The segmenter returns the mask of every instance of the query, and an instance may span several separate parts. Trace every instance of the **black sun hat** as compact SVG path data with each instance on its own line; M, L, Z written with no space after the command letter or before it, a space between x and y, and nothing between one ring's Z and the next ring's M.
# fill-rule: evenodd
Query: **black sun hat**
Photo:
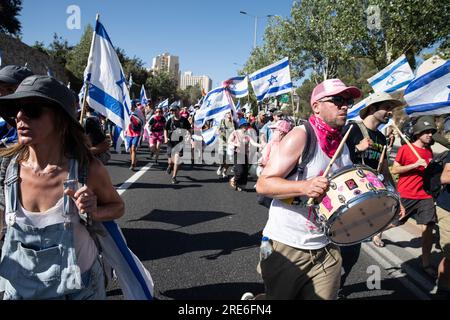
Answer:
M0 97L0 115L11 125L15 126L14 113L17 106L22 100L29 99L38 102L48 103L54 106L62 108L65 114L67 114L72 121L72 123L82 128L81 124L77 121L76 112L76 99L72 91L59 81L52 77L43 75L33 75L22 81L14 93L12 94Z
M21 83L24 79L34 74L33 73L30 69L22 66L12 65L8 65L1 69L0 70L0 82L2 82L11 85L17 85Z

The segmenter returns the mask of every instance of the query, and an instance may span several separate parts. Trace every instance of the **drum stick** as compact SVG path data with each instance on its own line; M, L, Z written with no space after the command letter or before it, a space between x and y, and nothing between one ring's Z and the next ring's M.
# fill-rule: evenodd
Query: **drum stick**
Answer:
M347 139L353 127L353 123L349 128L347 132L344 136L334 155L331 160L327 167L322 175L322 177L326 177L332 166L339 155L341 151L344 146ZM314 198L309 198L308 203L307 201L307 206L312 206L314 201Z
M379 173L381 169L382 164L384 160L384 158L386 151L387 147L386 144L383 148L383 149L380 159L377 169L378 174Z
M392 123L391 126L393 126L399 134L402 139L406 142L408 146L411 150L416 156L418 159L418 160L422 159L410 142L406 137L395 124L396 123Z

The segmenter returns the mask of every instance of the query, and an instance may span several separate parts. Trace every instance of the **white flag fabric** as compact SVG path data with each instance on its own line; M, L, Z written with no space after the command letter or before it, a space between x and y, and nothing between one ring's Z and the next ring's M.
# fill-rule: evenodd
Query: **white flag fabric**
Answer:
M414 78L414 74L404 54L396 60L375 75L368 79L367 80L372 87L375 92L385 92L389 93L405 89L412 80Z
M223 86L227 88L228 92L234 97L237 98L242 98L248 95L248 77L246 76L238 76L229 79L223 82Z
M165 109L163 108L168 108L169 104L169 99L167 99L163 101L158 104L158 108Z
M85 70L85 77L86 81L89 85L88 95L86 98L89 106L101 114L106 117L116 125L116 131L114 135L116 150L119 150L121 144L118 140L122 135L117 133L126 130L129 124L131 102L123 70L113 45L103 25L97 20L87 66Z
M140 96L140 100L141 104L142 104L146 105L148 102L149 101L147 97L144 85L141 86Z
M220 123L223 118L227 112L232 112L235 114L234 106L231 99L227 94L227 90L223 87L219 87L214 89L207 93L200 108L195 115L195 126L201 128L209 120L213 120Z
M287 57L279 61L272 64L253 73L248 77L251 83L258 101L261 101L265 98L276 96L286 93L291 91L293 86L291 80L290 74L289 61Z
M413 80L406 89L404 95L404 99L409 106L405 108L405 112L410 116L431 115L440 115L450 113L450 60L447 60L444 64Z
M365 98L352 107L347 114L347 124L352 121L355 122L361 122L362 120L360 116L359 115L360 110L364 108L368 99L368 97ZM377 129L380 131L386 127L391 125L393 123L393 119L391 118L390 118L387 124L380 124Z

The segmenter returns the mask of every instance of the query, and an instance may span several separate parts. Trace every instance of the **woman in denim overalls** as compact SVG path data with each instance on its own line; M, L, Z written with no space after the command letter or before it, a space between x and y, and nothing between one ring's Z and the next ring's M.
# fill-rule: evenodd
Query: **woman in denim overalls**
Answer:
M32 76L27 78L20 84L15 93L0 98L0 116L18 127L18 144L1 152L0 156L11 158L6 174L2 192L5 192L5 213L7 228L0 264L0 290L5 292L4 299L106 299L104 274L95 242L80 219L81 216L98 221L112 220L122 217L124 210L123 202L113 186L106 170L100 162L92 157L86 137L75 115L75 98L72 92L55 79L47 76ZM86 183L83 187L78 182Z

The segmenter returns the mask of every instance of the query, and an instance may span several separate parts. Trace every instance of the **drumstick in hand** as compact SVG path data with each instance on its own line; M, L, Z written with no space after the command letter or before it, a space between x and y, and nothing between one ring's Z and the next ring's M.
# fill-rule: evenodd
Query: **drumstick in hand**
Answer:
M384 158L386 151L387 147L386 144L383 148L383 149L380 159L377 169L377 172L380 173L381 167L384 160Z
M331 160L327 167L322 175L322 177L326 177L328 174L332 166L339 155L341 151L344 146L347 139L353 127L353 123L349 128L347 132L344 136L334 155ZM307 206L312 206L314 201L314 198L309 198L308 203L307 201Z

